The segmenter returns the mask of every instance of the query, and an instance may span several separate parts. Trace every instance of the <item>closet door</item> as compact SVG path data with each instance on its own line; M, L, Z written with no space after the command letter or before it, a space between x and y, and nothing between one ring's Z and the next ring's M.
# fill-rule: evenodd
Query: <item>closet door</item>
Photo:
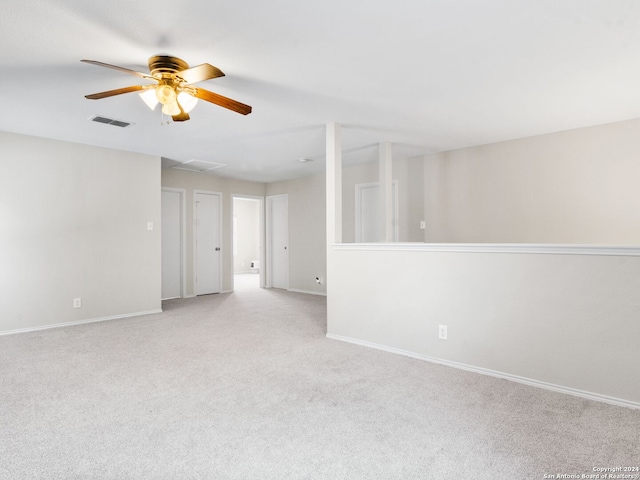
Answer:
M221 201L220 194L198 192L194 194L195 200L195 277L195 291L196 295L219 293L221 285Z

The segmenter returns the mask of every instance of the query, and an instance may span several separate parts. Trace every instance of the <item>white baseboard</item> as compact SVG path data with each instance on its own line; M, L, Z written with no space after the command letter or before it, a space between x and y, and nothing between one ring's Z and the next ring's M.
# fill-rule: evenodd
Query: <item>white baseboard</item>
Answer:
M222 294L232 293L234 291L232 290L221 290L221 291L208 294L196 295L197 294L186 295L183 297L182 298L184 299L195 298L199 296L215 295Z
M287 291L295 293L299 293L315 295L322 296L327 296L326 292L318 292L303 290L298 289L294 289L288 288Z
M0 335L6 335L31 332L35 331L51 329L55 328L66 327L84 324L100 322L121 319L152 314L162 313L162 309L139 312L118 315L98 318L83 320L67 322L55 324L32 327L4 331L0 331Z
M455 368L471 372L494 377L552 391L610 404L629 408L640 409L640 403L636 402L571 388L506 373L460 363L428 356L404 350L343 336L327 333L326 337L330 339L341 341L401 355L433 363Z

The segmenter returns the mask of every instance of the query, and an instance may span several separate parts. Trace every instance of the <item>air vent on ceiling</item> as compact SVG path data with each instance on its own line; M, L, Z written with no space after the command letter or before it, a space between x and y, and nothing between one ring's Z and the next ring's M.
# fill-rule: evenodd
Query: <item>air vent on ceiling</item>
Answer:
M205 172L228 166L225 164L215 162L207 161L193 159L188 161L175 165L169 168L198 172Z
M91 116L89 120L94 122L111 125L123 128L130 127L134 123L114 119L103 116L97 115Z

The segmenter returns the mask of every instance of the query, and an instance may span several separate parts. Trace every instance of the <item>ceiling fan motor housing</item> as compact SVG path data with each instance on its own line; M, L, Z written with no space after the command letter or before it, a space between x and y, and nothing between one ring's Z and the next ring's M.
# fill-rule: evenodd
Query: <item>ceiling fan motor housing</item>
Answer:
M150 58L148 64L151 75L157 78L169 78L183 70L189 69L189 65L185 61L180 58L162 55L157 55Z

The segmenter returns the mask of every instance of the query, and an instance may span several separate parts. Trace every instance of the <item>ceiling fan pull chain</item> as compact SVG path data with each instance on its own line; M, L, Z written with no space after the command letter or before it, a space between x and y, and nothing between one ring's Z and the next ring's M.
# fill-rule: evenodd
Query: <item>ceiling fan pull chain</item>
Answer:
M160 110L161 120L160 124L161 126L168 125L171 123L168 118L168 115L165 123L165 116L164 112L161 111L163 110Z

